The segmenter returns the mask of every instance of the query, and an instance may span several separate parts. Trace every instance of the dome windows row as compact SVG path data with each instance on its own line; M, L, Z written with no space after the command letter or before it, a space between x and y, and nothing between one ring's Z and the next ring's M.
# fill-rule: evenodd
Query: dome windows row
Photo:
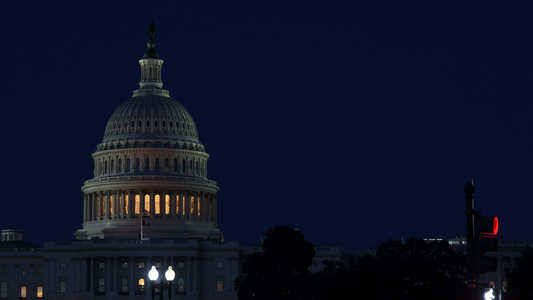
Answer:
M109 128L112 133L111 135L116 135L132 133L163 133L185 135L194 137L198 137L195 125L191 122L181 122L168 120L160 120L156 119L151 122L151 119L141 120L135 121L135 120L119 122L114 122Z
M122 157L113 157L110 155L106 157L95 159L95 168L94 173L95 177L101 176L116 175L127 173L148 172L152 173L154 172L165 173L200 176L205 177L207 176L207 159L199 157L180 157L180 156L171 158L167 157L154 157L144 156L143 160L141 156L131 156L125 155Z
M104 142L97 146L97 150L101 151L117 149L136 148L165 148L182 149L196 151L205 151L205 147L201 144L197 142L185 141L170 140L162 141L153 141L149 140L145 141L125 140L120 140L122 141Z
M139 218L142 210L144 216L159 218L193 219L214 222L216 221L216 195L209 193L179 191L181 192L167 192L159 190L129 191L107 191L85 194L85 222L102 220L107 219L132 218Z

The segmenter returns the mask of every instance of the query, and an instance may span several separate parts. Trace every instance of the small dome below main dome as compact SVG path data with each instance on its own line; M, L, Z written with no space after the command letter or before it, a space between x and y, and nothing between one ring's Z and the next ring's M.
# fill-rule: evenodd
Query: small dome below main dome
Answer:
M197 129L193 119L188 111L177 101L169 97L150 94L146 94L133 97L120 105L113 113L107 124L104 136L103 143L122 140L137 139L157 139L180 140L195 142L199 142L198 137Z

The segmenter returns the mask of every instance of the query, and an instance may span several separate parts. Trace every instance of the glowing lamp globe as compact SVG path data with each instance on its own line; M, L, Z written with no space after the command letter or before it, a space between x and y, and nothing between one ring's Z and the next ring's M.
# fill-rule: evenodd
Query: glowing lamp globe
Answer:
M175 276L175 271L173 271L172 266L169 266L167 271L165 273L165 277L167 281L170 281L174 280Z
M159 276L159 272L157 271L155 266L152 266L150 271L148 272L148 276L151 281L155 281L157 280Z

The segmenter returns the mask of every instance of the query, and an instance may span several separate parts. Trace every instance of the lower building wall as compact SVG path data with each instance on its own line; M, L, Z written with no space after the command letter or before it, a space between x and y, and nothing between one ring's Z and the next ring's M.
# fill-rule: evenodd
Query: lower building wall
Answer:
M152 295L152 284L148 277L148 272L154 265L162 277L170 265L177 275L171 284L172 299L237 299L236 291L233 287L234 278L238 276L240 261L240 252L239 243L235 241L221 242L215 240L193 239L177 239L175 240L150 240L140 243L135 240L100 240L57 242L46 243L44 247L35 249L29 255L17 248L0 254L0 292L2 283L5 287L5 293L0 295L0 299L17 299L22 296L21 287L25 287L25 299L103 299L110 296L116 299L145 299ZM168 285L163 296L168 299ZM155 289L156 296L159 297L159 290Z

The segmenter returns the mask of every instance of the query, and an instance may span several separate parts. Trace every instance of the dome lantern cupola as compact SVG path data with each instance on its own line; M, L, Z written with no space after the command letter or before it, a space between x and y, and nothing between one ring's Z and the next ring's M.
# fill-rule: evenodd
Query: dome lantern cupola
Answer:
M134 91L133 96L143 95L149 93L154 94L158 94L169 97L169 92L162 89L163 84L161 78L161 72L163 60L159 59L159 56L156 51L155 46L155 28L152 21L148 30L148 34L149 40L147 44L147 50L143 57L139 62L141 67L141 80L139 84L140 88Z

